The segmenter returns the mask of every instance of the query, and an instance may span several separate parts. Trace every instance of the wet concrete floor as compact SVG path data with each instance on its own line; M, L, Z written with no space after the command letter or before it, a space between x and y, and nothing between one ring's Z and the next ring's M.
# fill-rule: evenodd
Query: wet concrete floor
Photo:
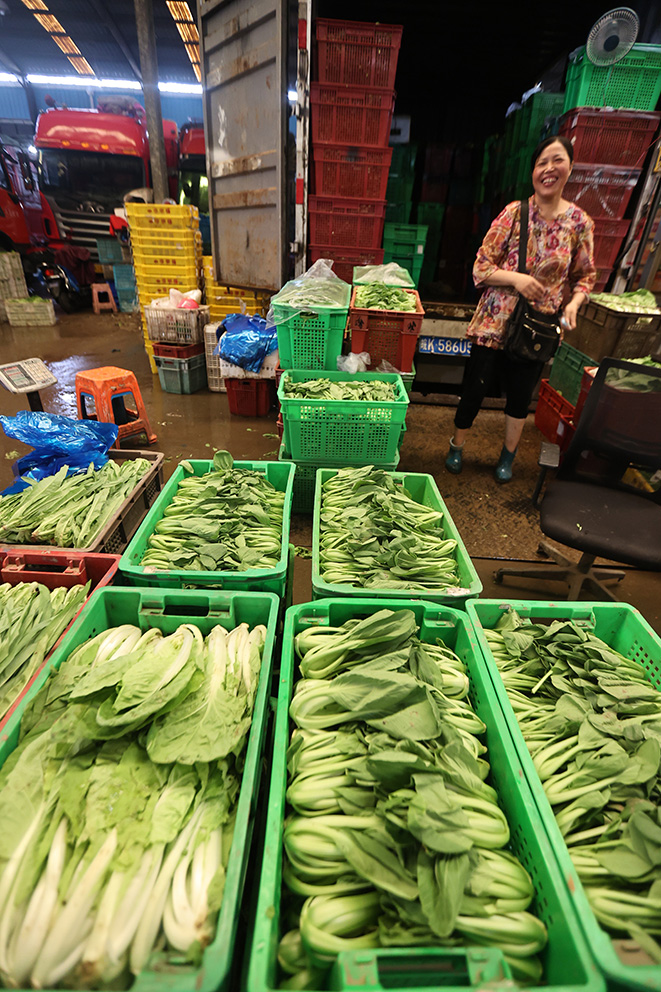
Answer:
M0 364L32 357L42 358L59 382L40 393L45 411L76 417L75 375L78 371L112 364L135 372L157 442L153 447L164 453L166 479L182 458L208 458L217 449L228 449L237 460L277 459L279 441L276 430L277 409L262 418L242 418L229 414L227 395L205 389L189 395L169 394L160 389L159 378L151 373L143 345L139 316L131 314L63 314L60 310L55 326L18 328L0 322ZM503 486L494 482L493 471L502 443L503 411L487 408L480 413L466 447L463 472L457 477L446 472L443 464L453 427L454 406L440 394L425 397L414 392L406 421L407 429L401 452L400 471L432 473L484 585L483 596L502 600L566 598L562 584L508 578L501 587L493 582L493 571L509 561L544 562L536 552L542 535L531 498L538 476L538 459L542 438L530 414L515 462L513 482ZM638 608L657 631L661 632L661 573L646 573L628 568L617 595ZM12 482L12 461L31 449L0 432L0 490ZM296 557L294 602L304 602L311 598L309 559ZM292 522L292 542L302 548L311 548L311 518L296 515ZM26 397L0 390L0 413L11 416L28 406ZM568 557L578 558L578 554L565 550Z

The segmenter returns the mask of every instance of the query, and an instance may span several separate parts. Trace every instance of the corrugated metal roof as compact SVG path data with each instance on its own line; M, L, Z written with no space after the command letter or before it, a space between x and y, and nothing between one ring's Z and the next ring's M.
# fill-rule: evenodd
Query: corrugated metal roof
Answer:
M133 0L44 0L50 13L55 17L92 67L97 77L130 79L136 78L130 62L140 66ZM0 20L0 71L14 71L18 68L23 74L34 73L61 75L75 75L75 71L65 55L21 0L4 0L9 10ZM182 41L164 0L154 0L153 7L160 80L187 83L197 82ZM195 18L195 0L188 1Z

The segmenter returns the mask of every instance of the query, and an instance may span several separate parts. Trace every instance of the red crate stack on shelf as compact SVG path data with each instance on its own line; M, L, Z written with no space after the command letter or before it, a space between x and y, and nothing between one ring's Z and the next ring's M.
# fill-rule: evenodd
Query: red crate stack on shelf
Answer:
M634 189L641 175L646 156L658 130L661 113L642 110L579 106L564 113L559 121L559 134L566 137L573 143L574 163L571 175L565 189L565 197L583 208L595 220L594 251L597 274L596 292L603 291L616 261L629 227L625 214Z
M383 261L382 237L385 218L386 190L392 152L389 139L395 96L394 86L402 29L400 25L378 24L318 18L315 24L315 80L311 85L311 135L312 141L311 194L308 199L310 264L322 257L333 259L335 274L351 284L354 265L379 264Z

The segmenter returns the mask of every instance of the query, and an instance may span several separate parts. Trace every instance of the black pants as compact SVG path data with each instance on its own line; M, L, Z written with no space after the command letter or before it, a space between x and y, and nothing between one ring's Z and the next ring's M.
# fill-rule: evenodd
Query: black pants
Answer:
M465 367L460 401L457 407L454 423L457 429L466 429L471 427L490 386L497 383L506 396L505 414L513 418L522 419L526 417L533 392L543 370L544 362L517 362L512 360L501 350L472 344L471 352Z

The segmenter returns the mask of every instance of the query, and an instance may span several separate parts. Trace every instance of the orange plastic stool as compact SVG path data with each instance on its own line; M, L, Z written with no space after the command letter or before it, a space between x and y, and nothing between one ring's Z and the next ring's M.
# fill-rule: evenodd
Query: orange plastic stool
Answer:
M117 309L112 291L109 284L107 283L92 283L93 308L94 314L98 314L102 311L109 310L116 313ZM107 296L106 300L101 299L102 296Z
M143 433L146 435L149 444L156 443L157 435L152 433L137 381L133 372L116 367L108 366L76 373L75 377L77 406L79 419L87 419L116 424L118 428L118 436L113 447L118 448L121 439ZM88 410L87 403L89 399L93 401L94 411ZM125 402L127 397L132 397L132 404L127 406Z

